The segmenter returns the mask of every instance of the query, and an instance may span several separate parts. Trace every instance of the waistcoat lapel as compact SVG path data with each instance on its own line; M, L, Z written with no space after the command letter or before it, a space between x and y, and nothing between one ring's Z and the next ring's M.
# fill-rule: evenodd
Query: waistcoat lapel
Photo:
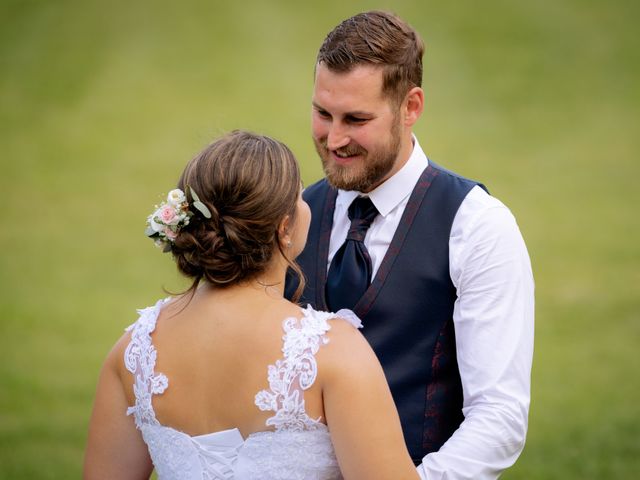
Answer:
M354 311L361 319L368 313L375 301L391 270L399 252L412 225L421 204L434 178L438 175L438 171L429 165L422 173L410 197L398 227L373 281L362 297L354 307ZM326 253L328 254L328 241L327 243Z
M327 191L323 210L321 216L320 228L316 258L315 278L314 282L316 286L315 304L317 309L324 310L328 310L325 294L325 286L327 275L327 263L333 219L338 190L330 187Z

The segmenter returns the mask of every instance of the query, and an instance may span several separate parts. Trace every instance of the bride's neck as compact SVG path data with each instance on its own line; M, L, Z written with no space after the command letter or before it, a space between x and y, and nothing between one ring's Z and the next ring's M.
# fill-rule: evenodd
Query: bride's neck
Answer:
M282 300L284 296L284 288L286 272L287 267L275 262L270 267L256 277L247 280L234 285L222 287L217 287L209 283L203 283L198 289L198 293L206 295L210 294L218 297L246 299L250 297L258 298L263 296L267 299L276 300Z

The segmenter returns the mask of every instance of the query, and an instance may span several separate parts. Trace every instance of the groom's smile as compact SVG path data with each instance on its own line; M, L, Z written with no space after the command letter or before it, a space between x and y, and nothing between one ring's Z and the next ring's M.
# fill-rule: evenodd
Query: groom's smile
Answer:
M321 64L316 67L316 80L314 85L312 121L312 135L317 152L321 158L325 174L329 182L337 188L367 192L373 189L400 168L397 161L400 148L400 121L398 117L398 109L382 92L382 69L372 66L359 66L347 72L334 72Z

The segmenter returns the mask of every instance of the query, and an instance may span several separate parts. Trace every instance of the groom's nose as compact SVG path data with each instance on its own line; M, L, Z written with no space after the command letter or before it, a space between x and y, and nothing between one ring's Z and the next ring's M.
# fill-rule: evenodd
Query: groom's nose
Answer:
M330 150L336 150L342 148L346 146L350 143L351 139L348 134L348 129L344 126L334 122L329 128L327 139L327 148Z

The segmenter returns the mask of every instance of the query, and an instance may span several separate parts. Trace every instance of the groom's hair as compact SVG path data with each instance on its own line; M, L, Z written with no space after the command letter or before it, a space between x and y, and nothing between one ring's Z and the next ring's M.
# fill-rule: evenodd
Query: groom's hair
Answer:
M319 50L316 61L316 65L324 64L330 71L347 73L357 66L367 65L380 66L383 70L383 93L399 105L404 99L409 90L422 84L424 43L417 32L406 22L394 14L381 11L369 11L354 16L343 21L328 34Z

